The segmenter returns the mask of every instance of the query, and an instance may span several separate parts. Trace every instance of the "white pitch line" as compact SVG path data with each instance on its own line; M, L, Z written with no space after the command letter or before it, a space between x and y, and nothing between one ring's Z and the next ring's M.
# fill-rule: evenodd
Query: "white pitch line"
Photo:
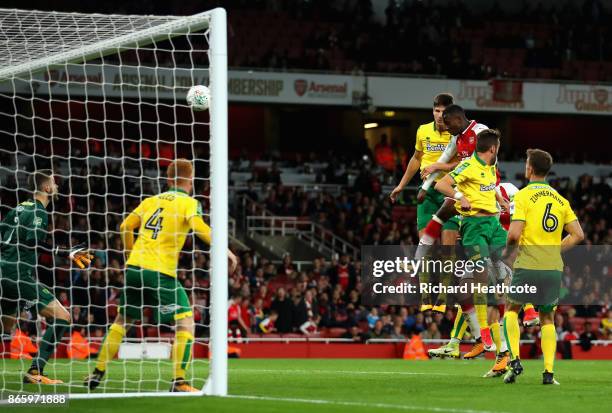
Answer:
M279 373L285 373L289 374L296 373L302 374L303 373L332 374L344 374L367 375L377 374L382 375L406 375L410 376L414 375L435 376L457 376L460 374L438 373L417 372L395 371L367 371L345 370L312 370L308 369L298 370L276 369L260 369L238 368L230 368L229 370L236 373L245 372Z
M226 397L230 398L252 400L273 401L299 403L323 405L330 405L354 407L376 408L383 409L391 409L417 411L426 411L452 413L506 413L508 412L481 410L448 408L426 406L400 405L384 403L370 403L364 402L342 401L315 399L289 398L279 397L260 396L240 395L229 395Z

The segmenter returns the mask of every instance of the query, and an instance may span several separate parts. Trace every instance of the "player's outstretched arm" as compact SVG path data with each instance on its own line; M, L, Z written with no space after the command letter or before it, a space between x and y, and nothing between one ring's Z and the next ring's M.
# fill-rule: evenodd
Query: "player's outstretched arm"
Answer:
M395 202L397 198L401 192L414 176L420 167L423 155L422 151L415 150L415 151L408 164L404 174L400 182L393 190L390 195L391 202Z
M49 234L46 229L46 225L41 225L42 220L38 221L35 221L35 228L28 231L24 241L22 242L22 246L37 250L37 254L44 252L51 253L57 256L67 258L80 268L84 269L89 266L93 258L93 257L84 243L79 244L75 246L70 247L58 245L54 245L48 242ZM14 233L14 229L8 236L9 240Z
M425 179L435 172L437 177L440 172L448 172L454 169L459 163L459 159L456 157L449 162L436 162L424 168L421 172L421 179Z
M128 256L132 249L134 244L134 231L140 227L141 221L140 216L133 212L131 212L120 225L120 234L126 256Z
M192 216L189 220L189 224L191 229L198 238L208 245L212 244L211 243L211 229L203 220L200 216L196 215L197 216ZM233 274L237 267L238 262L236 256L228 249L229 268L230 274Z
M584 233L582 228L578 220L574 220L564 226L564 230L569 234L562 240L561 247L562 252L566 251L584 240Z

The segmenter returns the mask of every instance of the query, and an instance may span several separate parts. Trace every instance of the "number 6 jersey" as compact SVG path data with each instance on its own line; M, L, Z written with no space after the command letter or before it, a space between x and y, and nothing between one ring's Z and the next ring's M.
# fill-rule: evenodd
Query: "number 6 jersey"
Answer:
M514 196L514 209L512 215L512 221L524 221L525 225L519 241L519 253L514 268L563 270L563 263L561 259L560 250L564 226L569 223L575 221L577 218L570 205L568 200L563 197L547 183L542 181L532 181Z

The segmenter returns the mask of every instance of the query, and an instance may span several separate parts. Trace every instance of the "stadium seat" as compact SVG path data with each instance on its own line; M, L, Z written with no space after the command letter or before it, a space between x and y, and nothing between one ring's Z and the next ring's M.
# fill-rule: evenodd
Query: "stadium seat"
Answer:
M333 327L331 328L327 328L326 331L322 332L324 337L331 338L338 338L340 337L347 332L347 328Z
M298 338L302 338L306 337L302 334L292 333L283 333L285 334L281 334L281 338L292 339Z

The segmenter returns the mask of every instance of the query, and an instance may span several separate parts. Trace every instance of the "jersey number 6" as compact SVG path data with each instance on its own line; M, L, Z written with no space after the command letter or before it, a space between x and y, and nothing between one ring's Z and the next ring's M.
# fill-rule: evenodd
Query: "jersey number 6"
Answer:
M547 232L553 232L557 229L559 222L557 216L551 213L552 203L548 203L546 206L542 221L543 229Z

